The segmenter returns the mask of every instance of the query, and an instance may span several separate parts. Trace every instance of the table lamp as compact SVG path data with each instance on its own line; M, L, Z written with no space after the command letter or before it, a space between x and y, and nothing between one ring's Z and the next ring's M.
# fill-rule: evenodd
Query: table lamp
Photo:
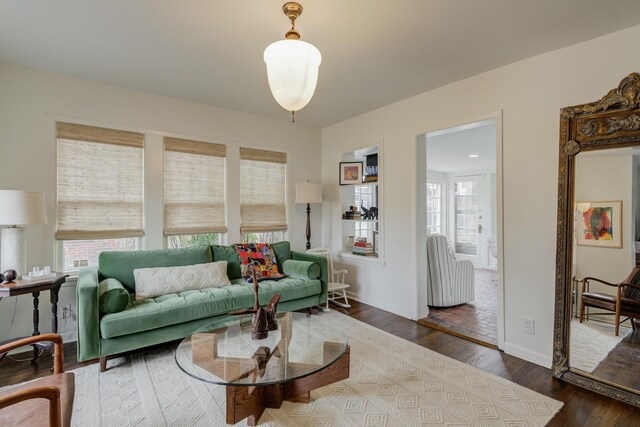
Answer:
M321 187L321 183L314 183L308 182L306 183L296 183L295 188L296 192L295 197L295 203L306 203L307 207L306 212L307 212L306 235L307 240L306 245L307 250L311 248L310 241L311 234L310 217L310 203L322 203Z
M16 270L19 275L26 274L26 244L23 225L38 224L46 224L47 221L44 192L31 192L15 190L0 190L0 226L5 227L0 230L0 272L10 269Z

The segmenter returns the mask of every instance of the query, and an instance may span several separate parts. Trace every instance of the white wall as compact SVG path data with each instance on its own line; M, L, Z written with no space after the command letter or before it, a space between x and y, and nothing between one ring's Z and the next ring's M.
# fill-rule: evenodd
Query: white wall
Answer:
M627 277L635 265L634 228L635 219L633 213L634 209L633 180L633 156L629 149L627 154L607 155L584 155L580 154L576 155L575 196L575 202L622 201L622 248L607 248L575 245L574 276L579 280L585 277L595 277L613 283L619 283ZM615 290L610 287L593 282L590 286L590 291L615 294ZM581 218L577 218L578 232L581 228Z
M290 123L285 110L280 121L103 84L22 68L0 64L0 183L0 188L45 191L49 225L27 227L28 266L54 265L55 183L55 161L53 124L56 117L79 122L141 131L147 133L145 160L146 178L146 249L162 247L162 210L162 133L211 141L220 140L228 145L227 176L229 242L239 241L239 196L238 147L245 146L285 151L289 156L289 238L294 249L305 250L306 205L294 205L294 182L320 181L321 137L318 129ZM0 300L0 340L31 334L31 298L27 296ZM321 205L312 206L312 245L319 246L321 235ZM41 332L50 331L48 293L41 296ZM75 287L69 283L62 291L60 305L72 304L75 312ZM75 338L75 323L61 321L65 339Z
M552 350L555 267L556 210L559 120L560 107L597 100L629 73L640 69L640 58L628 52L636 52L640 42L640 26L505 66L416 96L322 129L323 177L327 202L323 209L324 241L338 250L339 236L329 224L338 222L340 217L337 188L337 166L342 150L384 139L384 169L386 266L364 270L359 264L349 268L355 272L349 279L360 283L358 298L409 318L420 317L425 295L417 290L416 239L416 137L430 131L446 128L497 111L503 110L503 156L505 327L505 351L545 366L550 366ZM522 332L522 317L535 319L535 335L527 335Z

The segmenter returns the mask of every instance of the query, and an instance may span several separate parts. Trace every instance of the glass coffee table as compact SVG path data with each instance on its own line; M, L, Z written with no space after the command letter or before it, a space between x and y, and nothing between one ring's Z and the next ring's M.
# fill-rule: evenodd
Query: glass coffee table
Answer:
M246 418L248 425L256 425L265 408L279 408L284 401L309 403L311 390L348 378L350 354L347 337L339 330L327 328L316 316L293 312L287 312L276 315L278 329L269 332L269 336L261 340L251 339L252 315L239 316L215 322L198 330L179 344L175 356L178 365L186 374L203 381L226 386L227 399L226 420L227 424L234 424Z

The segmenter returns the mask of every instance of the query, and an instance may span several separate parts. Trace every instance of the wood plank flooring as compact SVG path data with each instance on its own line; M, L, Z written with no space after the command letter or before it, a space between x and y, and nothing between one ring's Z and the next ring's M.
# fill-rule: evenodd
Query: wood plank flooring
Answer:
M421 325L415 322L353 300L352 307L348 309L335 308L339 311L378 328L450 357L507 379L565 403L562 409L548 425L569 427L576 426L602 426L635 427L640 425L640 409L608 398L563 382L552 377L550 370L503 353ZM51 357L45 353L38 365L32 365L28 362L16 362L6 359L0 362L0 387L47 375L52 365ZM65 345L65 370L72 370L93 362L78 363L75 356L76 348L75 342Z
M630 361L640 361L640 331L633 331L629 330L620 343L613 348L606 358L601 361L596 368L593 373L595 377L604 379L623 386L638 390L640 390L640 363L629 364Z

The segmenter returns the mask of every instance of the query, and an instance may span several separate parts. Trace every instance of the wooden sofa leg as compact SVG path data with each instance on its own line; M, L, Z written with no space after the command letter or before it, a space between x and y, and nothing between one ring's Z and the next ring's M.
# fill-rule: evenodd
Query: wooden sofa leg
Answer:
M311 315L313 314L313 307L308 307L307 310L308 314Z
M107 356L104 356L99 358L100 372L105 372L107 369Z

